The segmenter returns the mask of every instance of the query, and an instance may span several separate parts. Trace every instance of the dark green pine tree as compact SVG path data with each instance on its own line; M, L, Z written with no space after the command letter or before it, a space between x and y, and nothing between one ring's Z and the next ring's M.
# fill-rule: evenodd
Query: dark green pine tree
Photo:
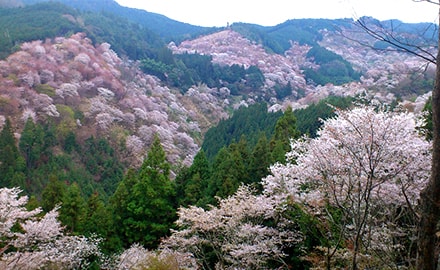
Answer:
M148 248L156 248L161 238L167 235L176 218L175 188L174 183L169 179L170 171L170 164L167 162L165 153L161 145L159 138L156 136L148 154L141 167L140 171L136 176L132 175L128 179L131 183L127 181L121 183L118 188L113 199L116 205L116 213L122 223L115 226L121 225L123 235L120 236L123 242L126 247L133 243L139 243Z
M89 198L87 202L87 213L83 228L85 235L94 234L104 239L102 246L105 251L117 251L120 247L120 242L115 233L114 228L113 219L111 211L105 204L99 194L95 191Z
M251 183L255 183L259 189L261 188L259 185L262 178L266 177L269 173L269 167L271 164L271 157L269 147L269 143L265 135L266 134L261 134L261 135L257 143L252 152L251 157L249 169Z
M117 189L113 195L110 199L110 206L113 213L113 221L114 225L113 229L118 238L117 242L119 242L118 246L123 246L127 247L135 241L127 236L131 236L130 231L131 229L129 225L132 219L131 214L127 211L129 202L131 199L131 194L133 193L133 189L138 180L136 170L130 168L122 180L118 185Z
M67 190L67 186L61 180L60 182L58 178L55 174L51 174L49 177L49 181L45 188L43 189L42 196L41 207L42 205L43 210L47 212L55 208L56 206L61 204L64 198L65 194Z
M178 200L178 205L186 207L190 205L195 205L203 207L207 205L204 200L206 196L209 181L211 174L210 165L208 160L203 150L200 150L194 158L193 163L190 168L183 169L176 178L176 185Z
M242 183L247 183L248 185L251 181L249 173L249 169L251 157L251 153L249 151L248 144L245 136L241 136L241 137L238 143L232 143L228 149L231 154L232 162L232 173L236 179L239 185ZM228 194L231 195L233 194Z
M232 144L227 148L220 149L214 161L212 172L207 194L208 194L207 200L210 204L214 204L216 202L215 197L225 198L235 193L235 192L242 183L247 183L249 179L248 171L248 162L247 158L249 155L245 141L241 139L241 142Z
M290 106L284 113L282 117L279 118L276 124L273 136L270 142L270 150L272 158L272 163L279 162L285 163L285 155L290 149L290 139L295 139L299 138L301 134L297 128L297 120Z
M11 187L15 186L19 187L24 188L24 179L25 177L23 173L24 168L23 164L23 160L18 151L17 144L12 127L10 120L6 119L5 123L0 133L0 187Z
M67 189L67 190L63 197L59 217L62 224L66 226L67 230L73 233L83 233L83 226L85 221L86 215L86 203L82 197L80 188L77 183L72 183Z
M19 147L21 152L25 158L26 162L26 166L28 170L34 169L43 152L45 144L45 133L43 129L40 125L35 124L32 118L29 118L26 122L24 129L21 135L19 143Z

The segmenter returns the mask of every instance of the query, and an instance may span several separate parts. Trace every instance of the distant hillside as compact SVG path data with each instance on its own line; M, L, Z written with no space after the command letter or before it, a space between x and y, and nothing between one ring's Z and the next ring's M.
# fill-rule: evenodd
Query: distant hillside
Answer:
M252 24L240 23L236 23L231 26L233 30L238 32L244 36L261 44L267 49L276 53L282 54L291 47L291 41L297 42L301 45L307 44L312 46L317 45L322 38L321 30L326 29L333 31L337 31L342 27L352 27L352 20L350 19L331 20L327 19L298 19L296 20L289 20L275 26L266 27Z
M163 15L142 10L124 7L120 6L116 1L110 0L57 0L52 2L59 2L82 11L90 11L96 13L107 13L119 16L137 24L143 28L147 28L162 37L166 41L188 38L206 32L209 28L191 25L187 23L179 22L171 19ZM24 4L28 5L49 1L47 0L21 0Z
M103 13L81 12L65 5L55 2L47 2L18 8L0 8L0 27L4 32L5 38L0 39L0 58L4 58L12 52L16 51L21 43L36 40L44 40L47 38L53 38L61 36L67 36L79 32L84 32L95 43L107 42L112 44L112 48L121 55L126 55L133 59L140 59L156 54L157 51L166 45L159 36L147 28L144 28L125 19L109 13Z

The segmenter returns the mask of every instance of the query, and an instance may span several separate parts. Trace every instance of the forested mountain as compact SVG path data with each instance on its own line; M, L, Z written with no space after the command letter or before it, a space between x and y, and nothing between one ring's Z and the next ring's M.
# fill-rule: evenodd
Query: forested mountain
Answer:
M131 22L119 16L113 15L110 13L99 13L81 12L57 2L43 2L38 4L19 8L0 9L1 14L0 23L4 32L5 38L0 40L0 57L4 58L17 49L24 42L64 36L68 36L74 33L83 32L95 43L111 42L115 51L122 55L126 55L133 59L140 59L146 57L150 57L156 54L157 50L165 45L159 35L148 29Z
M173 20L163 15L142 10L127 8L119 5L116 1L110 0L89 0L91 1L83 0L58 0L52 2L59 2L79 10L82 11L87 11L95 13L101 13L114 15L121 17L134 23L143 28L147 28L163 38L164 41L179 40L185 37L187 38L208 31L208 28L191 25L186 23ZM27 5L38 3L47 2L46 0L21 0L21 2Z
M421 145L418 155L422 155L428 143L419 141L420 130L413 132L412 113L423 110L432 87L435 68L418 58L377 42L350 20L293 20L271 27L239 23L223 28L206 28L175 21L159 14L122 7L112 0L64 1L21 0L0 2L0 103L0 193L17 200L17 190L1 188L20 187L28 197L28 210L40 206L48 219L57 214L50 211L55 208L67 234L102 236L101 249L106 254L125 249L127 253L138 252L139 260L164 263L170 255L181 265L191 264L208 269L233 267L253 269L286 267L304 269L319 261L335 262L354 242L349 230L337 222L353 220L352 213L331 202L323 211L319 192L327 192L332 186L309 185L300 181L299 173L309 173L309 179L318 179L319 168L312 167L327 159L312 161L315 156L335 150L324 148L343 139L337 132L351 134L343 117L353 117L377 124L381 135L391 133L394 137L386 137L402 158L407 157L396 141L403 140L398 132L391 132L387 127L404 128L410 141L401 142L411 146L414 141ZM406 24L396 21L381 22L371 18L362 18L374 29L392 30L402 40L414 42L427 51L436 51L431 39L436 28L426 24ZM0 239L0 247L8 246L7 257L1 257L0 266L23 253L39 250L38 244L29 250L8 241L24 235L7 227L7 237ZM408 229L413 218L403 205L382 205L376 208L396 213L397 207L405 217L397 221L401 235L412 236ZM381 170L388 188L400 190L388 167L397 165L390 158ZM406 243L399 249L393 246L393 263L408 259L412 243ZM353 179L348 166L333 169L347 174L336 179ZM369 220L371 228L385 228L378 214L376 220ZM307 134L311 140L299 140L291 153L290 139L299 139ZM37 211L26 214L20 207L24 223L26 218L37 219ZM315 207L331 217L316 216L310 207ZM159 247L161 255L149 253L142 248L155 249ZM297 193L307 200L307 207L300 204ZM350 123L363 132L363 122ZM94 254L84 260L92 261L103 254ZM258 231L259 239L254 239L247 234ZM393 118L385 128L378 123ZM422 173L426 164L415 163ZM343 245L337 242L337 237L345 238ZM177 229L169 240L170 228ZM263 246L272 246L270 251L263 251ZM336 237L327 241L323 234ZM55 222L57 235L61 227ZM366 108L367 104L373 104L375 109ZM332 164L322 163L330 170ZM94 260L95 266L103 262Z

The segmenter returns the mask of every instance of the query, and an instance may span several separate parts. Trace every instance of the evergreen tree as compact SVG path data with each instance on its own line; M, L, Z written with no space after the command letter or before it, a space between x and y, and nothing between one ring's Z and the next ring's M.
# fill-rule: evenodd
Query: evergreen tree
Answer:
M233 194L237 190L241 183L245 183L249 181L248 169L249 159L249 153L248 153L246 141L242 139L239 144L235 143L231 144L228 148L222 148L217 155L213 167L213 171L208 188L208 200L210 204L214 204L216 202L215 197L224 198Z
M137 181L137 173L135 169L129 168L127 172L122 181L118 185L117 189L113 195L110 199L110 205L113 215L114 230L119 239L119 245L123 245L128 246L134 241L126 237L129 235L130 228L128 225L131 214L127 210L129 201L132 193L133 192L133 188Z
M139 172L135 174L131 171L129 176L124 179L119 185L113 199L115 206L116 226L123 226L119 231L123 234L120 235L125 247L133 243L139 243L149 248L155 248L159 243L160 238L167 235L176 217L175 192L174 183L169 179L170 169L170 164L167 162L165 153L161 145L159 138L156 136L146 158L143 163ZM118 225L118 221L122 223Z
M89 198L87 202L87 215L84 224L83 230L86 235L95 234L104 239L103 248L108 251L115 250L119 247L119 242L114 233L114 228L113 219L110 210L106 206L99 194L95 191Z
M262 134L252 152L249 169L250 178L250 182L259 184L262 178L269 174L269 167L271 163L271 158L269 148L269 143L265 135Z
M83 233L83 224L85 220L86 210L86 204L83 197L81 196L81 192L80 188L76 182L68 187L66 192L63 197L62 204L59 217L61 221L67 228L70 232L75 233Z
M285 155L290 149L290 139L295 139L300 137L300 133L297 129L297 120L290 106L284 113L282 117L279 118L276 124L273 136L270 143L270 147L272 158L272 163L279 162L285 162Z
M20 138L19 145L20 150L25 158L26 162L26 166L28 170L34 169L36 165L42 154L45 147L44 138L45 133L41 126L34 123L32 118L29 118L26 122L25 126Z
M194 158L193 163L190 168L182 169L178 176L176 178L176 185L178 202L179 206L190 206L188 205L206 206L204 199L206 196L209 181L211 173L210 166L209 162L203 150L200 150Z
M63 182L59 181L58 177L54 174L49 175L49 181L42 193L42 200L41 204L44 211L48 212L55 208L58 204L61 204L64 198L67 188L65 184Z
M19 154L16 143L10 120L6 119L4 126L0 133L0 187L11 187L11 182L13 177L16 172L18 157L19 159Z

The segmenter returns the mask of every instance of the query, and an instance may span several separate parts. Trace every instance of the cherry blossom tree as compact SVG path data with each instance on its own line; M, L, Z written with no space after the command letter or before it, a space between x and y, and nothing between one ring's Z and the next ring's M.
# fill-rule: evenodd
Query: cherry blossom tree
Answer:
M58 220L58 215L57 208L41 216L42 209L38 208L33 210L27 210L25 207L28 201L27 196L20 196L21 190L17 188L0 188L0 269L40 269L44 268L65 269L77 269L87 267L90 257L102 257L98 247L100 240L96 238L88 238L81 236L71 236L63 234L63 228Z
M337 117L325 122L316 139L302 139L292 143L292 151L287 154L288 164L276 164L271 167L272 174L263 180L266 194L281 199L292 199L308 213L320 221L322 233L327 239L325 246L327 270L332 267L332 256L344 257L351 269L359 269L361 261L367 267L384 267L397 261L411 264L408 248L401 239L415 239L417 219L416 207L421 189L426 185L430 174L430 144L421 137L416 128L417 122L413 114L405 112L394 112L365 107L359 107L348 111L337 111Z
M121 253L115 256L103 265L105 269L127 270L132 269L163 269L172 270L177 269L197 269L197 265L195 259L188 253L182 253L167 249L152 251L146 249L138 244L133 244L132 246Z
M392 21L390 27L373 27L367 24L365 20L357 20L357 24L367 33L375 39L390 45L398 51L405 52L436 66L435 79L435 84L432 93L432 114L433 138L431 176L420 196L420 201L421 215L419 224L418 235L417 269L433 270L438 268L439 256L438 247L438 225L440 218L440 138L440 69L438 65L440 61L440 31L438 31L438 24L440 21L440 16L437 16L437 24L431 24L433 30L432 40L424 43L414 41L423 38L424 34L432 29L421 29L420 34L417 39L412 40L405 36L397 34L393 31L399 27L394 25ZM432 4L440 14L440 0L412 0L415 2L426 2Z
M227 198L219 200L219 206L207 210L194 206L187 208L181 208L178 213L179 217L176 223L179 229L173 232L172 236L164 241L163 245L168 248L175 249L183 253L193 253L202 269L242 269L265 269L270 261L275 261L279 265L285 265L284 260L285 254L282 249L302 242L302 233L293 229L292 225L280 215L284 209L281 202L273 198L261 195L254 195L254 190L247 186L241 186L235 194ZM273 226L268 226L268 221L272 221Z

